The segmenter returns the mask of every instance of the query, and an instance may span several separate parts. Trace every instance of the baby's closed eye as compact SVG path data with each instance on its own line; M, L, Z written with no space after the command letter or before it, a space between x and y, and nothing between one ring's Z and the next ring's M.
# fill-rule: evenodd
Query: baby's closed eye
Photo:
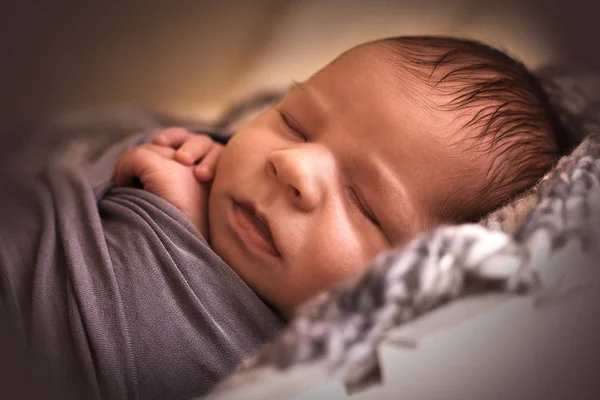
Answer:
M281 120L283 123L287 131L289 132L297 138L305 142L308 141L308 137L303 129L299 127L298 123L292 118L284 112L280 110L277 110Z
M351 187L348 187L347 190L349 194L350 199L359 210L363 216L369 220L373 224L377 227L382 228L378 220L374 214L360 197L355 189Z

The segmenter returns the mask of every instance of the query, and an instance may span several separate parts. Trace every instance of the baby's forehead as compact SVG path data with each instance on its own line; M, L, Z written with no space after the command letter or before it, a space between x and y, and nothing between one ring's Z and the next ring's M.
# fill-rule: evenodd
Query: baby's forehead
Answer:
M499 107L504 109L513 107L506 102L518 103L522 98L517 89L505 86L502 74L494 70L493 65L486 69L477 67L482 60L473 55L468 55L460 62L440 61L450 53L428 46L413 46L410 51L418 53L418 57L411 58L411 54L407 49L401 50L387 39L359 45L342 54L339 59L341 65L355 66L358 59L364 66L375 65L379 68L364 68L363 74L374 80L384 80L387 91L375 92L373 98L381 98L401 112L400 108L410 106L419 112L422 120L431 122L437 118L435 139L443 143L457 145L461 144L466 145L469 139L477 140L489 126L485 125ZM505 102L502 98L505 93L512 97ZM400 94L402 96L390 96L390 92ZM464 75L463 68L468 69L468 75Z
M425 153L434 154L430 161L430 165L440 165L452 161L461 168L439 168L438 177L449 176L454 179L449 170L461 171L462 181L454 180L455 187L472 186L473 190L455 190L455 202L459 203L468 193L488 187L501 187L497 197L501 200L504 192L511 193L514 181L520 179L518 170L507 165L535 165L545 157L543 152L552 152L548 123L541 105L536 84L524 67L507 56L487 47L457 40L435 39L425 46L417 40L406 45L401 41L378 41L356 46L340 56L335 62L341 71L347 71L346 80L351 83L359 82L366 88L376 88L370 95L355 99L372 112L360 116L364 119L373 118L369 125L375 132L384 122L396 122L387 126L387 133L396 129L399 136L415 134L430 141L422 146L412 146L409 156L422 157ZM374 136L372 141L366 141L357 152L368 153L380 143ZM462 203L471 204L478 196L473 196ZM400 149L407 143L399 143L396 147ZM376 103L377 107L370 107L367 103ZM346 82L337 81L342 87Z
M371 42L350 49L297 88L304 92L327 93L327 102L342 105L338 107L320 107L328 119L335 119L346 123L354 128L363 127L362 132L373 140L365 141L365 146L355 151L363 153L378 145L383 133L394 133L401 134L406 130L418 129L428 131L427 136L436 144L440 143L446 145L452 133L456 131L457 116L454 111L437 106L445 101L426 83L405 71L404 61L396 55L389 46L379 42Z

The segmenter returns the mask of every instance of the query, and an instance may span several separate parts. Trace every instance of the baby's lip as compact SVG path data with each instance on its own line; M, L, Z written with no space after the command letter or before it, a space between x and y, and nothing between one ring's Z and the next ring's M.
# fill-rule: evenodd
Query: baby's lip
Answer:
M277 256L281 257L281 253L273 235L269 222L268 218L265 213L261 211L251 202L244 201L242 202L238 202L239 206L247 212L252 218L257 229L262 233L264 237L272 246L276 250Z

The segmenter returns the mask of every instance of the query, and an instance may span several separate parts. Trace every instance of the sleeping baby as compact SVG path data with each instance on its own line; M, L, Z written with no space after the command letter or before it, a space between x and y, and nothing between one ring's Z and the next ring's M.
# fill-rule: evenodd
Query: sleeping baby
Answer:
M295 84L279 103L237 132L223 148L207 136L172 127L150 137L146 134L115 145L87 168L55 161L34 178L6 183L2 188L17 200L0 208L9 211L0 228L0 314L5 314L26 353L28 375L57 397L139 399L182 398L205 393L242 358L273 337L302 303L338 282L358 276L379 252L406 243L419 232L447 223L473 222L533 185L554 164L565 147L561 125L536 79L519 63L500 52L477 42L440 37L402 37L374 41L350 49L304 82Z
M303 83L293 85L281 102L236 133L224 149L206 137L173 127L156 135L152 144L128 152L117 165L115 176L117 184L126 185L139 178L144 188L173 203L193 221L212 248L256 293L285 317L291 316L298 305L335 283L358 274L376 254L393 246L401 246L417 233L444 223L474 222L531 185L558 159L560 127L538 84L523 66L501 53L476 42L440 38L395 38L368 43L351 49Z

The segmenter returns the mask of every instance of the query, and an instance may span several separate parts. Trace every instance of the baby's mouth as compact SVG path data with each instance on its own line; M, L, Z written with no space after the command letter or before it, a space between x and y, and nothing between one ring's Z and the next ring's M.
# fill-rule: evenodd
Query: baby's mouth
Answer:
M281 257L280 253L276 245L266 216L258 211L256 209L250 202L240 202L234 201L234 212L238 213L240 225L245 231L253 232L254 234L250 233L247 237L251 243L270 254L276 257Z

